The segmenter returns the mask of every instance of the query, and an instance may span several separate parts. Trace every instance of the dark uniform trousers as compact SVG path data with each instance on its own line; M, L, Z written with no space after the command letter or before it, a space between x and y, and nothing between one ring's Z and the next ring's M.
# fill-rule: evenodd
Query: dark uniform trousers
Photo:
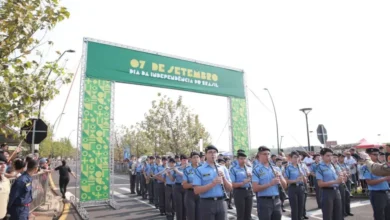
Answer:
M137 195L141 195L141 183L142 177L141 173L137 172L136 174L136 178L135 185Z
M185 196L185 191L181 183L176 183L174 186L173 191L173 195L175 207L176 216L176 220L185 220L186 218L186 210L184 202Z
M341 197L342 205L342 211L343 215L348 215L346 214L351 213L350 202L350 195L346 186L347 185L341 184L339 187Z
M132 175L132 171L130 171L130 189L131 193L135 193L135 189L136 175Z
M150 179L149 184L147 184L148 186L148 193L149 201L150 203L154 203L154 185L155 183L153 179Z
M374 215L374 219L377 220L390 220L390 193L387 191L375 191L371 190L369 193L370 197L370 201L373 209Z
M237 216L237 220L244 220L251 219L251 214L253 202L253 193L251 188L245 189L247 188L235 188L233 193L234 197L234 201L236 209Z
M167 219L169 220L173 220L174 209L173 190L173 185L169 184L166 184L165 189L165 210L167 215Z
M316 198L317 204L319 209L321 209L321 189L318 185L318 183L315 177L314 178L314 182L315 188Z
M288 193L289 201L291 209L291 219L294 220L301 220L304 214L304 204L305 190L303 185L289 185L288 189Z
M218 200L200 199L200 219L203 220L227 220L227 204L225 200L224 199Z
M270 196L268 197L257 197L257 208L258 216L259 220L281 220L282 216L281 209L281 201L279 197L280 196Z
M159 207L160 213L166 213L165 204L165 188L164 183L157 183L158 187L158 191L159 199L158 197L159 203Z
M159 206L159 183L157 183L157 180L152 180L153 182L153 196L154 194L153 200L154 204L156 207L157 209Z
M25 206L12 206L9 210L10 218L8 219L13 220L28 220L29 218L29 207Z
M199 209L200 199L198 195L195 195L193 189L187 189L185 193L185 199L184 204L185 202L187 220L200 220L200 216Z
M144 175L142 173L141 176L141 183L140 192L143 199L147 199L147 197L148 187L146 183L146 179Z
M344 218L342 211L342 205L340 192L338 188L339 187L331 187L329 188L322 188L322 208L323 220L343 220Z

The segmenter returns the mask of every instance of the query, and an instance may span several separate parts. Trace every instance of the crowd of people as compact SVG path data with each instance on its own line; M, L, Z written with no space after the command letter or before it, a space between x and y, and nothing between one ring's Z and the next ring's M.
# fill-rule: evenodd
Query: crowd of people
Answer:
M21 156L22 147L18 146L11 155L9 152L8 145L5 143L1 144L0 153L0 220L6 219L9 220L28 220L30 215L30 207L33 201L33 176L39 174L46 172L51 172L50 164L50 160L46 158L40 158L37 149L33 154L29 154L26 156ZM69 174L61 174L66 172L71 173L70 168L66 166L66 162L64 160L62 166L55 167L55 170L60 170L60 188L63 193L63 199L66 191L66 185L69 180L61 185L61 178L67 175L69 179Z
M243 150L239 150L233 158L225 157L218 153L218 148L209 145L204 152L193 152L189 155L163 156L131 157L129 161L131 193L136 194L155 206L167 219L190 220L227 219L227 210L235 206L238 220L251 219L254 197L256 197L258 219L263 220L274 220L281 219L285 201L288 200L291 211L291 218L295 220L308 219L306 215L306 200L309 192L315 193L318 208L322 210L324 220L336 220L355 215L351 211L350 199L356 193L366 193L369 197L373 210L374 220L390 220L390 211L389 176L385 177L375 175L379 169L387 169L386 162L390 154L390 144L383 148L372 148L366 149L365 153L359 153L353 148L335 154L330 148L323 148L317 153L309 153L305 151L294 151L286 155L282 152L274 156L266 146L259 147L256 156L250 159ZM378 165L378 169L371 169L372 164Z

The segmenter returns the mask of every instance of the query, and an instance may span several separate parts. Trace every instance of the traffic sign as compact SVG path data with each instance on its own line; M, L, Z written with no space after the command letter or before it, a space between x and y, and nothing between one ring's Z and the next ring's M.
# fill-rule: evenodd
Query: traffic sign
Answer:
M32 118L30 118L21 129L22 132L27 132L25 139L24 139L26 143L31 144L38 144L42 142L47 136L48 127L44 121L40 119ZM35 124L35 129L34 127ZM33 140L34 138L34 142Z
M317 135L318 139L320 142L322 144L326 143L326 142L328 138L327 131L325 127L323 126L325 125L320 124L319 126L318 124L317 131Z

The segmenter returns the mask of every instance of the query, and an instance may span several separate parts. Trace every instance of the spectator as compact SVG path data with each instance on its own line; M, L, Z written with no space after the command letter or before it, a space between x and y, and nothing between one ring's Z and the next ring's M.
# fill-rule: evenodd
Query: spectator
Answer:
M62 194L62 198L65 199L66 188L69 182L69 174L70 172L75 179L76 179L76 176L66 164L66 160L62 160L62 166L61 166L55 168L56 172L58 169L60 176L59 183L60 191Z
M6 143L4 143L0 145L0 153L8 152L8 144Z
M47 161L47 158L43 158L39 160L39 165L41 170L48 170L49 169Z
M10 220L29 219L29 207L32 200L32 176L37 172L38 168L38 163L35 161L30 161L27 165L27 171L25 172L18 178L15 181L12 185L8 205L8 212L11 216Z
M4 176L7 165L7 161L4 155L2 154L0 154L0 219L1 219L5 218L7 211L7 206L9 198L10 188L10 181Z
M16 158L18 159L15 159L13 164L13 168L10 174L13 177L11 178L16 178L20 176L21 176L21 175L25 170L26 164L22 159Z

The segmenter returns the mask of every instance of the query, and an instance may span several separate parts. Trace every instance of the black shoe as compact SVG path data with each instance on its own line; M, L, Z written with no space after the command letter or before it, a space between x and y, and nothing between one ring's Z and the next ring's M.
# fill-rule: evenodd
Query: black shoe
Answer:
M286 212L286 210L284 209L282 209L282 212Z
M137 194L135 192L131 192L130 194Z
M303 219L310 219L306 216L303 216Z
M355 215L351 213L347 213L347 216L353 216Z
M233 209L232 205L228 205L228 209L232 210Z

